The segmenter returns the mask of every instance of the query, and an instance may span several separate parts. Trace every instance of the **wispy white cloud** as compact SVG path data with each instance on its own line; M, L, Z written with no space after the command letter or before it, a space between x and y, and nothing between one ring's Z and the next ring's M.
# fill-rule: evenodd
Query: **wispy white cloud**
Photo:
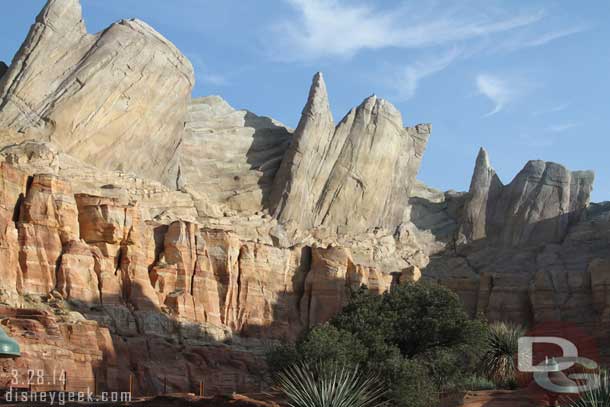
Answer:
M548 131L552 133L561 133L579 126L579 125L580 124L571 122L569 123L563 123L552 125L548 127Z
M364 50L376 50L386 48L422 48L432 46L445 45L507 31L532 24L542 19L544 15L542 10L531 10L526 13L507 16L491 8L483 10L468 6L449 7L444 3L424 0L411 8L404 6L389 10L378 10L362 2L356 3L343 0L285 0L298 12L298 19L284 22L273 27L275 35L270 39L276 56L283 59L296 60L309 60L324 57L348 57Z
M543 46L547 44L565 37L580 33L586 31L589 27L582 25L571 27L564 29L555 31L551 31L540 34L534 37L527 38L520 41L513 41L513 48L527 48Z
M591 28L589 25L581 24L559 29L553 29L544 31L540 29L539 24L532 25L516 31L497 42L493 43L492 52L510 52L530 48L541 47L556 41L587 31Z
M494 104L494 108L484 116L490 116L499 112L505 108L507 104L511 102L517 95L515 87L509 80L496 76L488 74L479 74L476 78L476 86L479 93L489 99Z
M562 103L548 108L535 111L530 114L535 117L559 112L566 110L569 106L569 104L567 103Z
M415 94L421 80L427 77L435 74L445 69L459 57L461 53L457 48L453 48L441 55L437 55L421 59L405 67L399 68L390 76L391 82L387 84L398 91L395 99L399 101L405 101L411 99Z

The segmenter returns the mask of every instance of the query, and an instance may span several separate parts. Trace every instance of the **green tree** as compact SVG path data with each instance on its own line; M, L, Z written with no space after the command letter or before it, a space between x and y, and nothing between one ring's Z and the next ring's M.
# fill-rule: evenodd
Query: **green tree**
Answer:
M403 407L421 407L433 405L439 392L470 376L479 361L486 337L485 324L468 317L457 295L446 288L435 284L419 282L399 286L389 292L379 295L371 293L364 287L354 292L348 304L330 323L311 329L293 348L295 357L289 362L296 360L307 363L322 361L335 361L344 365L350 364L362 367L379 375L389 387L389 393L394 404Z

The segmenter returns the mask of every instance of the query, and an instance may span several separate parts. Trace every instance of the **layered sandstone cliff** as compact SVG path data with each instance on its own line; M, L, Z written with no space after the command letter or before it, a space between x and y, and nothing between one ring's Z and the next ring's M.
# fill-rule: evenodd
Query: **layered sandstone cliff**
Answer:
M577 322L601 335L610 335L610 204L589 204L593 173L574 171L551 162L531 161L508 185L501 182L483 149L478 156L469 192L437 191L415 180L431 129L430 125L404 126L401 113L387 101L371 95L335 125L322 75L316 73L298 127L293 131L275 120L232 108L217 95L189 100L193 81L191 63L169 42L140 20L120 21L96 36L86 33L78 0L49 0L10 67L0 78L0 296L2 324L22 344L24 356L16 361L2 361L2 367L65 368L84 379L70 386L95 386L122 391L134 373L139 393L159 392L167 379L171 390L195 391L203 380L212 391L256 390L265 381L263 355L268 341L293 340L305 329L328 320L342 308L351 290L364 284L378 294L420 277L441 282L457 291L471 314L531 324L557 319Z

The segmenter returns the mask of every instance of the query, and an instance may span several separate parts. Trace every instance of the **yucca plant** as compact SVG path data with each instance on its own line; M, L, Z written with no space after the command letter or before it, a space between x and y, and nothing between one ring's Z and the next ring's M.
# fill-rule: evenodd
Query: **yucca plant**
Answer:
M519 338L524 335L524 329L520 326L509 323L500 322L491 324L488 329L487 344L486 350L482 358L481 367L482 373L498 386L506 386L515 382L517 373L517 365L518 343Z
M602 370L597 378L588 384L588 389L581 393L578 399L574 400L571 400L567 403L561 404L571 407L610 407L610 377L607 370Z
M278 374L276 387L286 398L289 406L294 407L377 407L388 406L388 402L384 398L386 390L379 382L377 376L367 374L366 376L356 367L350 367L333 363L323 363L312 365L298 363L288 367Z

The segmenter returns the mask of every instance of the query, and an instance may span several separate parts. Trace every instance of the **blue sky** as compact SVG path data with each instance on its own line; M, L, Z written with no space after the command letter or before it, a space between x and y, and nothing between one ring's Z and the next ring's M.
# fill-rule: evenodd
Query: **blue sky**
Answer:
M82 0L85 21L90 32L97 32L118 19L136 17L146 21L177 45L194 63L197 79L194 95L220 94L236 108L244 108L275 118L293 127L297 124L313 73L324 72L336 121L372 92L393 102L403 114L405 126L430 121L434 130L424 158L419 178L438 189L467 190L478 149L484 145L504 183L508 183L530 158L560 162L572 169L592 169L597 173L593 201L610 200L610 51L610 9L607 0L572 1L420 0L399 1L327 0ZM45 0L25 0L0 15L0 60L10 61Z

